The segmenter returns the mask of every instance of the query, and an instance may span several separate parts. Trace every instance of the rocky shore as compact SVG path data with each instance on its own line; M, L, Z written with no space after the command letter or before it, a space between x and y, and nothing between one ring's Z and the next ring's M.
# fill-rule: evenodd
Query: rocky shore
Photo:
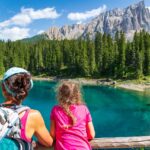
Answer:
M66 81L70 80L74 82L76 82L82 85L100 85L113 86L117 88L121 88L131 90L142 92L147 91L145 90L150 90L150 82L136 83L135 83L131 81L132 82L127 81L129 82L123 81L124 82L118 81L120 82L116 81L115 81L111 79L87 79L83 78L69 79L60 79L53 77L33 77L33 80L49 81L60 82L58 81L63 81L67 80Z
M143 83L140 84L128 83L125 84L125 83L121 84L118 84L117 87L124 88L125 89L137 91L142 92L149 90L150 92L150 83L145 84Z

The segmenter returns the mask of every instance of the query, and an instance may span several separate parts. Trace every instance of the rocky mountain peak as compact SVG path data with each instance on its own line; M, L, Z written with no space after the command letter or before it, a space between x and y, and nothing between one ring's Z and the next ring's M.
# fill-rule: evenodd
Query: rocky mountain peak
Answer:
M130 5L129 8L133 9L140 8L145 8L145 4L144 0L140 1L139 3Z
M149 32L150 32L150 12L145 6L145 4L143 0L139 2L139 3L131 5L126 8L122 9L118 8L102 13L98 16L94 18L88 23L86 25L82 24L66 25L60 28L56 27L49 28L46 32L47 36L48 34L49 39L56 39L60 40L65 39L76 39L80 37L81 37L85 38L88 33L92 39L95 37L96 32L100 32L109 34L113 36L116 32L117 31L124 31L126 35L127 38L130 39L132 38L135 31L139 31L143 29Z

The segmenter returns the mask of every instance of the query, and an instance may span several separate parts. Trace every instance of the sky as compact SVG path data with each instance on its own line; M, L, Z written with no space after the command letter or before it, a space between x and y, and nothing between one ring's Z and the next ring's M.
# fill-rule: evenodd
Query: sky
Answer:
M95 17L99 14L105 11L114 9L115 8L124 8L132 4L140 2L140 0L0 0L0 39L7 40L9 39L13 41L33 36L41 33L47 30L51 27L54 26L60 27L64 25L68 25L75 24L84 23L91 19ZM145 5L150 8L150 0L145 0Z

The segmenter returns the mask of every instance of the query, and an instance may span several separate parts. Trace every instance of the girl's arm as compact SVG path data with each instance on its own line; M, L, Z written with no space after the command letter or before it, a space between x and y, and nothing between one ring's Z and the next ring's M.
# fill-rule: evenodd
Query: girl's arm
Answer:
M54 140L55 138L55 121L53 120L51 120L50 129L50 134L53 138Z
M34 134L38 140L38 142L44 146L48 147L52 146L53 140L49 133L49 132L46 127L42 116L41 116L40 112L36 111L35 110L33 114L32 112L33 116L32 114L32 118L34 121Z
M87 135L89 140L90 140L94 139L95 135L95 131L94 128L92 121L91 121L87 123Z

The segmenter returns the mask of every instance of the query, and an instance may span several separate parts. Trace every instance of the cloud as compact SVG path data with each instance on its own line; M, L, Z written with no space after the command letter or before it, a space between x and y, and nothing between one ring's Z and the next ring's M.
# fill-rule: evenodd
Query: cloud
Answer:
M34 10L33 8L26 8L22 7L19 13L13 16L7 20L5 20L2 22L0 22L0 39L4 39L5 40L9 39L13 41L16 40L28 37L30 36L29 31L30 31L29 26L34 20L45 19L55 19L59 17L60 17L61 13L60 15L53 6L52 8L48 7L43 9ZM41 34L41 31L40 32Z
M46 8L41 10L33 11L35 10L31 8L27 9L23 9L23 11L25 14L29 14L29 16L33 19L55 19L59 17L61 15L59 14L58 14L54 7L52 8Z
M69 17L67 18L73 21L76 21L81 22L86 20L90 18L92 18L97 16L101 13L105 11L106 11L107 8L106 5L103 5L103 6L96 9L93 9L89 11L83 12L81 12L69 13L67 17Z
M58 14L56 10L53 6L52 8L47 7L47 8L35 10L32 8L21 8L21 12L17 14L11 18L2 22L0 22L0 28L6 27L14 25L22 26L26 26L30 24L33 20L44 19L55 19L59 17L60 16L59 12Z
M30 29L28 28L23 28L15 27L11 27L13 28L8 28L0 29L0 39L6 40L9 39L13 41L20 39L21 39L25 38L29 36L29 33Z
M150 6L145 7L149 9L150 12Z
M82 21L78 21L77 24L82 24Z
M41 34L45 32L44 30L41 30L37 32L37 34Z

